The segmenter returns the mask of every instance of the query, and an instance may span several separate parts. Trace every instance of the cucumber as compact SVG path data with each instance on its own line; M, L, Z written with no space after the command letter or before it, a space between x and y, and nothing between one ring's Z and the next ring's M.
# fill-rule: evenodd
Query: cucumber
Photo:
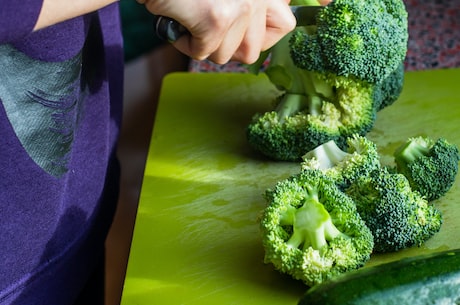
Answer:
M456 249L433 254L408 258L402 260L364 268L344 274L333 279L314 286L308 290L300 300L298 305L404 305L451 305L460 304L460 249Z

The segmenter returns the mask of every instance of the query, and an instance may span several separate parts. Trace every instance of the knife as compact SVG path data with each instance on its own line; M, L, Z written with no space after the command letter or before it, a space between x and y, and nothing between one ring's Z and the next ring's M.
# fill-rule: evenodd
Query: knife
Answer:
M188 33L188 30L182 25L175 20L171 18L163 16L158 15L154 15L154 21L155 33L160 39L165 40L170 42L174 42L182 36ZM316 22L316 16L319 11L324 8L321 6L303 6L290 6L291 10L295 17L297 26L301 26L314 25Z

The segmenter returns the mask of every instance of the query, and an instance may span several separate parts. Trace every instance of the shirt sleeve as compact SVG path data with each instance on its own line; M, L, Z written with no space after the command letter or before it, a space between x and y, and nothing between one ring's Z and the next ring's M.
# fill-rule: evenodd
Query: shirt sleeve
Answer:
M0 0L0 44L12 42L23 37L32 32L38 18L43 2L43 0Z

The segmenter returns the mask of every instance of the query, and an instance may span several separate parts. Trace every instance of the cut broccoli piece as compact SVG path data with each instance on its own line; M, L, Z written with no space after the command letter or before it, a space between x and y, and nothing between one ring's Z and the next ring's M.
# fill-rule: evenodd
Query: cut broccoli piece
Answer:
M411 189L409 182L403 175L396 173L391 173L386 167L382 167L374 171L367 176L357 180L345 191L355 201L358 212L373 234L375 244L374 249L375 252L392 252L413 246L419 246L439 231L442 224L442 215L434 206L430 205L418 192Z
M270 50L270 62L265 72L273 84L284 93L277 103L277 108L253 117L247 129L247 138L250 145L255 149L271 159L286 161L299 161L305 153L326 142L333 140L342 148L346 143L346 138L354 134L365 135L373 128L377 111L393 103L398 97L402 88L404 75L403 64L407 47L407 13L401 0L381 1L336 0L331 3L318 14L316 25L299 27L281 40ZM299 1L291 4L312 4L310 0ZM391 29L391 39L387 38Z
M321 170L327 175L342 189L346 188L354 181L363 176L367 176L371 172L381 166L376 144L363 136L355 135L347 138L347 149L343 150L333 141L326 142L303 156L303 161L301 164L302 169L317 169Z
M430 201L437 199L445 195L452 186L458 173L459 151L457 146L448 142L445 138L440 138L435 141L429 137L419 136L410 138L395 151L394 155L397 171L405 176L409 181L412 188L418 191Z
M271 49L270 63L265 72L273 84L282 91L282 95L277 98L274 110L254 115L247 128L247 138L250 145L257 151L274 160L293 161L299 161L304 153L317 146L331 139L339 137L339 129L337 125L340 114L332 105L323 105L323 96L333 96L332 87L314 79L315 75L310 74L295 67L289 55L289 40L290 34L288 34ZM316 94L306 95L308 91Z
M373 247L373 241L372 234L360 217L352 200L340 190L331 179L320 171L307 169L299 173L277 183L274 188L266 191L264 195L268 203L262 214L260 222L263 244L265 251L265 262L273 264L278 271L288 274L308 285L313 285L347 271L361 267L370 257Z
M364 135L372 128L376 118L373 96L373 88L370 84L331 74L322 74L311 72L296 68L287 54L289 34L273 48L270 64L265 73L276 86L285 92L277 101L275 109L262 114L256 114L252 119L247 128L247 138L249 143L254 149L275 160L290 161L300 161L303 155L317 146L334 139L339 143L345 143L347 137L356 134Z

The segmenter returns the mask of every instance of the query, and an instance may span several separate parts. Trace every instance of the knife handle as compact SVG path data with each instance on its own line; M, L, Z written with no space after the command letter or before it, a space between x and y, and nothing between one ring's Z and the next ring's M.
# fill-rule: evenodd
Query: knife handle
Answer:
M171 18L159 15L154 15L154 25L156 34L160 39L169 41L170 42L174 42L184 35L190 33L185 27L175 20ZM301 26L312 25L316 24L316 16L318 12L324 8L323 6L290 6L291 11L296 18L297 26Z
M189 33L189 32L185 27L175 20L171 18L163 16L154 15L154 22L155 32L157 36L161 39L172 43L178 40L182 36Z

